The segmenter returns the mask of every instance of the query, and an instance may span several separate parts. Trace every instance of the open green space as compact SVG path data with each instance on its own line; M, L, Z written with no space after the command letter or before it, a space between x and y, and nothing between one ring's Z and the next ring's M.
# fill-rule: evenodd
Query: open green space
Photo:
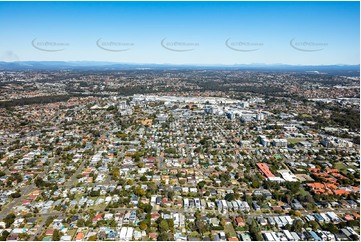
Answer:
M224 226L224 230L227 235L228 233L230 237L236 237L236 233L232 225L233 224L227 224Z

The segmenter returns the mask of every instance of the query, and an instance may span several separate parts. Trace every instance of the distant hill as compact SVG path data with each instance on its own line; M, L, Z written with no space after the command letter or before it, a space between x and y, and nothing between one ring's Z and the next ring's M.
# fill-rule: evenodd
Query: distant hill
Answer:
M225 65L185 65L163 64L143 64L121 63L112 62L80 61L18 61L16 62L0 62L0 70L6 70L10 71L21 70L94 70L107 70L111 71L122 70L148 69L159 70L232 70L276 72L296 72L305 73L341 75L354 76L359 76L360 70L360 65L303 65L269 64L247 64Z

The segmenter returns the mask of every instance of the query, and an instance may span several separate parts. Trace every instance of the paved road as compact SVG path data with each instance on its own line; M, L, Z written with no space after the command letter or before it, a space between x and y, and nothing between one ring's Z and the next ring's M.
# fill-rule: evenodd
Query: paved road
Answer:
M113 165L113 167L119 167L120 162L124 156L124 152L125 146L122 146L121 150L119 152L118 150L117 157L116 156L115 161ZM111 179L111 175L109 174L108 173L106 179L102 182L99 184L104 185L116 184L116 181L112 181Z
M36 236L40 235L40 234L43 229L43 227L47 219L47 216L42 215L42 219L43 219L41 223L38 227L37 231L34 233L30 239L32 241L34 241Z
M82 156L81 162L82 162L75 173L72 176L64 185L59 186L59 187L66 188L70 188L74 187L73 185L76 180L77 180L77 176L82 172L85 166L85 165L89 159L91 159L92 158L87 155L86 154L83 158ZM93 149L95 155L98 152L99 148L102 145L94 145Z
M36 186L34 184L30 184L32 185L29 185L20 189L21 191L21 196L18 198L13 199L9 204L4 207L0 213L0 220L6 217L14 207L19 205L19 204L24 198L26 196L30 193L35 190L38 190ZM46 175L50 169L51 168L52 168L55 161L57 160L56 157L53 157L48 160L50 160L50 164L46 167L42 173L38 174L38 177L44 177L45 173Z
M44 228L43 226L45 225L46 221L48 218L49 217L56 216L60 216L57 218L61 219L65 218L65 215L61 212L55 211L51 213L48 213L40 214L42 218L42 222L41 223L38 227L36 232L34 233L30 239L30 241L34 241L36 236L40 235Z
M63 185L58 187L66 188L70 188L74 186L72 184L77 180L77 176L79 175L81 171L83 171L85 165L86 159L83 158L81 161L82 162L80 166L79 166L77 170L70 179L71 180L69 180Z
M31 185L26 187L21 190L21 197L13 199L5 208L4 207L0 213L0 219L4 219L10 212L13 208L19 204L24 197L34 190L36 190L36 187L33 185Z

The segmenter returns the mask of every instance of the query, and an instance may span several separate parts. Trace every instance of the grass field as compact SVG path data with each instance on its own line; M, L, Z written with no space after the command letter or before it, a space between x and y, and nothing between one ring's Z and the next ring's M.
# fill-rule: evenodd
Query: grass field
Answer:
M227 235L228 233L230 237L236 237L236 233L234 229L232 224L226 224L224 227L224 231Z
M303 138L289 138L291 139L287 139L288 143L293 144L303 141L307 140Z
M300 116L306 118L310 118L312 116L308 114L303 113L305 114L301 114Z
M77 231L77 229L69 229L67 232L67 234L71 236L72 238L73 239Z
M301 189L297 192L301 195L304 196L308 194L308 192L303 189Z
M335 163L334 167L339 170L342 171L343 170L347 170L347 168L343 163L339 162L340 163Z

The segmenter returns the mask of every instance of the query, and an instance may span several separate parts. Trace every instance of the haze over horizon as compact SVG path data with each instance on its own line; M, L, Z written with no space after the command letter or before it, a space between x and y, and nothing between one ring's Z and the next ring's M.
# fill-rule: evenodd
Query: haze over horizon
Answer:
M4 34L0 36L0 61L89 61L140 64L203 65L265 64L270 65L280 64L293 65L359 65L360 54L360 2L355 2L0 2L0 25Z
M30 63L42 63L46 64L47 63L51 64L52 63L62 63L71 65L71 64L83 66L88 66L95 65L93 66L110 65L131 65L138 66L136 65L143 66L149 65L170 66L218 66L222 67L223 66L227 67L236 66L270 66L268 67L275 66L287 66L298 67L313 66L317 67L321 66L360 66L360 64L316 64L312 65L306 64L297 64L275 63L246 63L224 64L214 64L210 63L208 64L198 63L194 64L190 63L191 64L183 63L149 63L125 62L109 61L87 60L76 60L72 61L54 60L47 61L35 60L29 60L23 61L19 60L13 61L6 61L0 60L0 63L14 64L19 63L19 64Z

